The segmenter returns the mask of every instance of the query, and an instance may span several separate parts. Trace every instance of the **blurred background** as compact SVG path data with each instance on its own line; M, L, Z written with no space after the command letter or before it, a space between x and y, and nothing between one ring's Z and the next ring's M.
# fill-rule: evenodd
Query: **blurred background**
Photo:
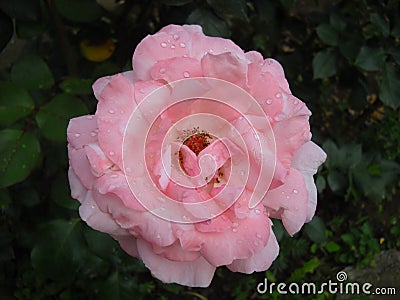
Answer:
M256 286L266 278L271 282L309 282L320 283L335 280L337 271L346 270L351 281L368 281L375 286L400 288L400 183L400 114L400 19L399 0L333 0L152 0L146 1L88 0L0 0L0 299L280 299L283 295L257 294ZM210 287L205 289L184 287L173 284L164 284L153 278L143 264L124 253L112 238L89 228L78 216L78 201L71 199L67 177L66 126L70 118L95 111L97 102L92 94L91 85L99 77L131 69L131 57L138 41L171 23L176 24L201 24L205 34L229 38L246 51L257 50L265 57L273 57L283 65L293 94L303 100L312 111L311 124L313 139L328 153L328 159L315 177L319 194L319 201L315 218L292 238L285 233L280 222L274 222L274 230L281 248L279 257L268 271L249 275L233 273L222 267L218 269ZM325 293L318 295L289 296L297 299L350 299Z

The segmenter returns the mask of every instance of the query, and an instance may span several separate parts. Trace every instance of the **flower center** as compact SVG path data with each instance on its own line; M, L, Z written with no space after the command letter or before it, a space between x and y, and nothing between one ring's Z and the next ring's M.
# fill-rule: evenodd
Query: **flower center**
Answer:
M202 130L200 132L199 128L194 128L191 130L186 130L184 131L183 144L193 151L196 155L197 155L211 143L214 138L208 133L207 132Z

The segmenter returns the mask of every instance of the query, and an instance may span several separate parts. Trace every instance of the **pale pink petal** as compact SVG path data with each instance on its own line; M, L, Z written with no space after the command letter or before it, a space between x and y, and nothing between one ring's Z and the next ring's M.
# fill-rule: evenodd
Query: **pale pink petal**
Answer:
M178 240L175 243L169 246L163 247L161 247L156 245L152 245L153 252L158 255L169 260L180 262L186 262L193 261L199 258L201 254L197 251L188 251L183 249L180 244Z
M270 267L272 263L277 257L279 253L279 245L274 234L272 230L270 232L269 239L265 247L260 251L256 253L252 256L246 259L240 259L233 261L233 263L227 266L231 271L244 273L249 274L256 272L261 272L266 270Z
M327 156L325 152L318 146L314 143L310 141L302 145L295 154L292 161L292 167L298 169L302 174L304 178L305 184L307 188L309 197L308 202L308 209L307 213L306 222L310 221L314 215L317 203L317 190L314 181L313 175L317 172L318 168L321 164L325 162Z
M96 176L100 176L108 170L113 166L113 164L106 156L98 144L88 144L85 148L86 154L94 173Z
M99 101L96 114L99 130L98 136L99 144L108 158L116 164L120 168L122 168L122 151L123 137L127 123L136 105L133 92L133 84L128 81L125 77L118 73L117 75L110 77L108 82L97 96Z
M70 164L74 172L82 183L87 189L91 189L96 179L97 178L93 175L91 166L87 157L85 149L81 148L77 150L70 147L68 147L68 152Z
M210 77L215 78L222 79L227 81L238 85L244 87L245 82L246 78L247 66L247 62L242 58L232 55L232 53L223 53L218 55L209 54L205 55L201 61L202 70L205 77Z
M140 258L137 247L137 239L131 235L113 235L114 239L116 239L119 243L122 249L131 256L134 257Z
M268 191L263 201L263 203L268 210L274 211L281 215L283 224L287 232L292 235L299 231L305 222L308 208L308 194L302 174L297 169L291 168L284 184L273 190Z
M126 208L132 209L138 211L147 211L136 198L130 189L125 176L121 171L112 171L114 172L109 172L101 176L97 181L95 185L95 189L100 193L104 195L111 193L117 196L122 200L123 204Z
M249 258L264 247L268 240L270 228L270 221L261 204L249 211L246 218L242 219L235 219L232 214L233 219L230 218L232 223L231 227L222 232L200 232L196 230L185 230L179 233L179 237L182 247L187 250L199 250L202 255L214 266L218 266L231 264L236 259L240 259ZM230 216L227 211L225 216Z
M68 177L70 185L71 193L71 197L78 200L81 204L86 197L86 195L88 190L87 189L82 183L73 170L73 169L70 165L68 172Z
M91 115L86 115L88 116L83 116L74 118L70 120L67 130L67 134L68 140L69 145L76 149L81 148L86 145L92 143L97 143L97 136L98 127L96 117Z
M183 285L195 287L208 287L211 282L216 268L210 264L202 256L193 261L181 261L183 262L169 260L158 255L151 249L151 245L145 241L141 240L138 240L137 245L140 256L147 268L151 270L152 275L165 283L177 283Z
M170 82L191 77L198 77L203 75L200 63L197 59L186 57L179 57L177 58L173 58L156 62L150 71L151 77L156 80L160 80L161 79Z
M94 229L110 234L121 235L126 235L129 233L120 227L111 216L107 213L101 212L96 203L93 199L92 193L90 190L87 194L85 199L82 204L79 208L79 212L80 216L88 225Z

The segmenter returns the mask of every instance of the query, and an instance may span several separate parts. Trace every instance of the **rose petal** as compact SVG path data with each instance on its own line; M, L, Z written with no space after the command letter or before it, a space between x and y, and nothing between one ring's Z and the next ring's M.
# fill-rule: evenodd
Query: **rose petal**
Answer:
M202 257L200 257L193 261L172 261L155 254L150 244L142 240L138 240L137 244L139 253L146 267L150 269L153 276L166 283L177 283L183 285L195 287L206 287L210 284L216 269Z
M74 118L70 120L67 130L68 144L73 148L77 149L81 148L86 145L97 142L97 133L98 129L96 116L88 115Z

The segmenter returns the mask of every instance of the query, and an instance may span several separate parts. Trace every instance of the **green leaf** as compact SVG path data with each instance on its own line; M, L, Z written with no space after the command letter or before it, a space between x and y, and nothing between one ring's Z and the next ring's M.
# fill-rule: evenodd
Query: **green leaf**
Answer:
M9 189L0 189L0 209L2 210L11 203L11 196L8 190Z
M0 188L9 186L25 179L36 165L40 152L40 146L38 141L32 133L28 132L24 132L21 130L8 129L0 131Z
M0 82L0 125L7 126L12 124L18 120L28 115L33 111L34 107L34 103L30 96L26 90L12 83L8 82Z
M98 299L103 300L115 299L116 300L132 300L132 291L136 290L138 293L136 286L136 281L129 277L116 271L105 281L100 290Z
M333 27L329 24L320 24L316 29L317 34L321 41L328 45L333 46L337 46L338 44L339 37L338 33L334 27Z
M85 225L84 235L88 245L89 250L91 250L94 254L103 259L108 261L114 256L115 249L119 247L118 243L112 238L108 234L94 230L86 226Z
M335 13L331 13L329 17L330 25L334 28L339 32L342 32L346 27L346 23L343 17L342 16Z
M319 244L324 242L326 238L325 233L326 228L323 222L318 216L314 216L310 223L305 224L305 228L304 226L305 231L311 240L316 243Z
M315 257L310 260L306 262L305 262L303 266L297 269L292 273L287 281L290 282L297 282L303 279L307 275L305 274L313 273L315 270L320 264L319 258Z
M286 231L285 230L283 225L281 221L279 220L274 219L272 228L274 233L276 237L278 242L284 237Z
M74 77L70 77L66 79L60 84L60 87L64 92L68 94L79 95L88 95L92 94L92 88L93 80L89 79L85 79Z
M13 34L13 23L11 18L7 15L0 11L0 52L4 49L10 40Z
M187 23L192 24L196 24L201 25L206 35L222 37L228 37L230 33L227 25L225 21L219 18L214 14L210 11L202 8L197 8L188 16Z
M377 71L381 70L385 62L387 55L383 49L381 48L373 48L366 46L362 46L357 56L355 61L355 65L367 71Z
M95 0L55 0L55 4L57 9L63 17L71 21L76 22L92 22L101 17L102 14L102 10Z
M19 84L19 85L28 89L46 89L52 87L54 83L54 79L51 71L46 63L41 58L32 55L23 58L16 62L12 68L11 73L11 78L13 82Z
M87 249L82 232L82 224L80 219L74 219L69 222L61 219L57 219L49 222L42 225L38 232L38 238L31 252L31 259L33 267L39 272L46 277L57 281L72 282L85 259Z
M346 243L347 245L354 246L354 240L353 235L349 233L346 233L341 236L342 241Z
M229 18L235 18L243 20L247 20L248 19L247 14L247 5L245 0L233 0L229 1L221 0L207 0L208 4L213 8L216 13L224 19Z
M336 56L333 52L326 50L325 51L321 51L316 54L313 60L313 69L314 79L321 79L329 77L335 75L337 71L336 60Z
M327 181L330 188L333 192L341 194L342 193L343 193L348 185L348 183L347 179L341 172L334 170L330 170L327 177Z
M370 20L371 22L384 37L386 37L388 36L390 32L389 23L384 20L379 14L375 13L371 13L370 16Z
M53 98L50 102L41 107L37 115L36 116L36 120L40 128L43 135L47 138L51 140L58 141L66 141L66 131L69 120L74 117L85 114L87 113L87 109L83 102L77 98L69 95L63 94L59 94Z
M340 245L332 241L328 242L325 246L325 249L330 253L336 252L340 250L341 249Z
M379 97L382 102L387 105L393 108L393 109L397 109L400 105L400 79L394 67L390 65L386 65L384 69L383 76L379 86Z

